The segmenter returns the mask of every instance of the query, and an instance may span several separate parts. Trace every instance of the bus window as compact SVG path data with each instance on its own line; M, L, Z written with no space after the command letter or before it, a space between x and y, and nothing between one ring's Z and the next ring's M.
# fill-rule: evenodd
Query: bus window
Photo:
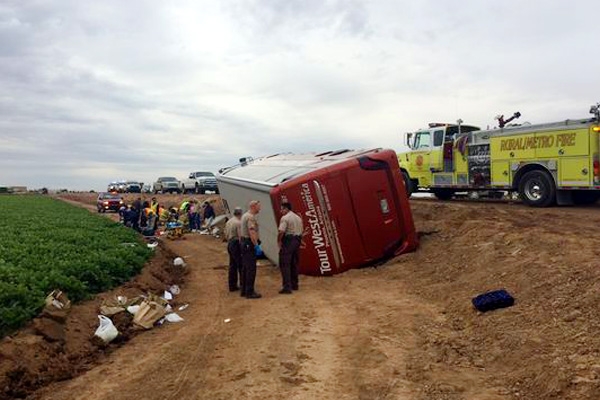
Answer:
M430 132L420 132L416 134L414 149L416 149L414 150L429 148L431 147L430 143L431 141L431 137Z
M442 145L443 143L444 135L444 131L442 130L438 130L434 132L434 147L438 147Z

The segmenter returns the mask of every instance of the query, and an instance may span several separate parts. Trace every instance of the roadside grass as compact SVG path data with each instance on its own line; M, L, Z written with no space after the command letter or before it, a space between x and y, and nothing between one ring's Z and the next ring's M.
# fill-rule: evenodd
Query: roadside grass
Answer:
M123 283L140 272L151 253L136 232L106 218L93 214L86 210L46 196L22 195L0 195L0 338L22 326L40 312L43 307L45 298L52 290L59 289L65 292L72 301L79 301Z

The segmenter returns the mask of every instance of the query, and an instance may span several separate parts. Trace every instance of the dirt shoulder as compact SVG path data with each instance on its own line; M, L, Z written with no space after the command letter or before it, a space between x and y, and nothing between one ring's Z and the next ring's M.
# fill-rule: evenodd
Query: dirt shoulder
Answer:
M600 250L593 230L600 222L600 213L594 209L564 208L537 210L518 205L415 201L412 205L422 244L418 252L397 258L376 269L355 270L329 278L301 277L301 290L290 296L279 295L280 274L273 266L259 266L257 286L264 298L250 301L227 291L225 246L217 239L200 235L188 235L186 240L167 242L168 250L185 257L189 271L180 299L191 306L181 314L186 321L141 334L106 356L100 365L73 379L51 385L30 397L36 399L279 399L283 398L310 399L587 399L600 398L599 366L600 340L597 334L600 323L596 310L600 295L596 256ZM483 314L474 311L469 300L478 293L504 287L518 299L514 307Z
M147 293L160 293L172 284L181 284L185 271L173 266L173 259L176 255L162 245L155 249L156 254L145 266L142 273L118 288L98 295L91 300L72 306L67 315L38 316L23 329L0 340L0 399L23 398L49 383L72 378L105 361L115 349L124 344L142 332L132 324L132 316L125 312L115 315L112 319L120 334L114 342L107 346L93 337L98 324L99 309L103 302L118 295L125 296L131 299Z

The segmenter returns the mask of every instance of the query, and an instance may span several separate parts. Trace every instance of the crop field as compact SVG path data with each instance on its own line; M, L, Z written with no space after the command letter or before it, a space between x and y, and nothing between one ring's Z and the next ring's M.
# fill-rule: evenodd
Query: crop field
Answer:
M78 301L123 283L139 272L150 255L150 251L139 239L136 233L108 219L95 215L84 209L50 198L39 196L0 196L0 208L2 215L0 222L0 337L21 326L39 312L43 306L45 297L54 289L64 290L72 301Z

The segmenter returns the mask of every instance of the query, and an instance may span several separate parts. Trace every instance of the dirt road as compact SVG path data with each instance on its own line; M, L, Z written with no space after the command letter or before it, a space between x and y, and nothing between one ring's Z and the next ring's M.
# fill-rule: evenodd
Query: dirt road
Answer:
M290 296L279 295L279 273L273 266L259 266L257 286L264 298L250 301L227 291L225 246L214 238L189 234L186 240L168 242L169 248L186 259L190 270L179 301L191 304L182 314L184 323L162 327L138 336L108 356L107 361L72 380L51 385L32 396L37 399L450 399L600 399L600 319L596 310L600 300L600 273L596 259L600 249L595 228L600 224L600 211L595 208L558 208L541 210L506 204L416 201L412 204L422 244L418 252L398 258L377 269L354 270L331 278L301 277L301 290ZM485 314L474 312L469 299L483 291L505 287L518 299L514 307Z

